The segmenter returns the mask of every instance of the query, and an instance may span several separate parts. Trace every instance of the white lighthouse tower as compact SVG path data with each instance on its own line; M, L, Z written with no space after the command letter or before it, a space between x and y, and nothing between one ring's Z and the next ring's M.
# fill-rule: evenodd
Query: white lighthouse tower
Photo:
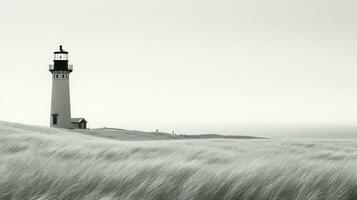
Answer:
M60 50L55 52L54 53L54 64L49 66L49 70L52 75L52 93L51 106L50 125L51 127L66 128L72 128L71 119L70 93L69 76L73 69L72 65L68 65L68 52L64 51L60 45Z

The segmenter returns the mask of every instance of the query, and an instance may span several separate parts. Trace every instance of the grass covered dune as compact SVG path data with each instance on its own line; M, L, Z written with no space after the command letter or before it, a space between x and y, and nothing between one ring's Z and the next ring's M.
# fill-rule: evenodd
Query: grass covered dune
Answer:
M124 141L111 140L59 130L28 126L4 122L0 122L0 199L19 200L75 199L98 200L122 199L126 200L135 199L158 200L162 199L177 200L193 200L197 199L208 200L218 199L259 200L357 200L357 141L352 140L326 141L282 140L231 140L217 139L193 140Z

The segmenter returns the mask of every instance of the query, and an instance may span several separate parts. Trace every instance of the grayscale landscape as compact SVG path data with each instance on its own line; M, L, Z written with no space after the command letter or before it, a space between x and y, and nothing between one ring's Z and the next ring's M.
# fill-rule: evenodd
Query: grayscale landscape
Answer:
M0 0L0 200L357 200L357 0L59 0Z
M357 200L357 140L319 140L285 139L181 139L160 133L155 138L143 139L141 134L128 132L134 136L128 141L127 137L110 139L91 136L92 132L88 129L88 134L83 134L86 130L79 131L31 126L7 122L0 122L0 199L22 200L26 199L37 200L63 200L67 199L104 200L124 199L169 200L279 200Z

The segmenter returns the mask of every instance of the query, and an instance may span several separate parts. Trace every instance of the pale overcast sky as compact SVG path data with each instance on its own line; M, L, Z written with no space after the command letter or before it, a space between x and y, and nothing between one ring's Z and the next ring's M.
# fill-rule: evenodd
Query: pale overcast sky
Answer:
M357 124L357 0L191 0L75 0L52 1L48 0L0 0L0 43L1 67L0 90L0 120L48 126L50 111L51 79L48 65L52 63L52 54L61 43L70 54L70 62L75 66L71 78L72 117L85 117L89 122L89 127L107 126L131 129L153 130L157 128L168 131L175 130L179 132L202 132L208 129L213 132L244 124Z

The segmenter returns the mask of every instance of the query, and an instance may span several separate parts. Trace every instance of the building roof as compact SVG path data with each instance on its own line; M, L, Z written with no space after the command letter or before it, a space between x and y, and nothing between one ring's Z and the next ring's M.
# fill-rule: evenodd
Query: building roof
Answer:
M71 118L71 123L80 123L84 121L84 122L88 122L83 118Z
M61 44L60 46L60 50L53 53L56 54L68 54L68 52L64 50L63 49Z

